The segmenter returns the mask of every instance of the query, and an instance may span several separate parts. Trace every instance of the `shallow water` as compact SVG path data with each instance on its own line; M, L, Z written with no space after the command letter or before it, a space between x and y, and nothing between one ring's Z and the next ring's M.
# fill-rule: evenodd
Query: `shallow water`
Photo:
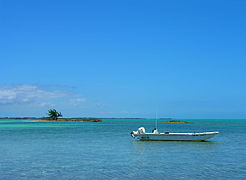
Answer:
M0 120L0 151L1 155L0 162L0 179L12 180L21 179L84 179L181 179L245 179L246 175L246 120L191 120L193 124L158 124L159 131L182 132L219 131L221 133L207 142L166 142L136 141L130 137L130 132L141 126L145 127L147 131L151 131L154 125L154 120L121 120L108 119L100 123L89 123L71 122L67 123L45 122L33 122Z

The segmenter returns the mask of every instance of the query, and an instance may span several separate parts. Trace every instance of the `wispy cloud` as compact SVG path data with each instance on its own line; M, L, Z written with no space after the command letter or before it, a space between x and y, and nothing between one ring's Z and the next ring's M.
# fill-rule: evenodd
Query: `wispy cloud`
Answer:
M78 98L70 99L69 103L72 105L78 105L86 101L86 98L79 98L81 97Z
M58 86L54 86L51 88L46 87L48 86L27 85L14 85L16 86L0 87L0 105L11 104L29 104L33 103L37 105L44 106L53 106L54 104L54 100L68 99L73 100L78 103L80 102L84 102L86 98L78 97L79 95L73 92L68 90L68 89L64 90L64 88L59 88Z

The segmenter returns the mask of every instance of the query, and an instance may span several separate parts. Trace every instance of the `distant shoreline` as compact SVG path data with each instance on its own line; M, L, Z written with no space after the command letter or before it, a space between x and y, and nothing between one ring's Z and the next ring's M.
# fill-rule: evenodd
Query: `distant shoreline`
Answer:
M31 117L0 117L0 119L22 119L20 120L24 119L22 120L29 119L35 119L39 120L43 118Z
M61 119L76 119L74 120L79 119L155 119L153 118L136 118L132 117L130 118L118 117L120 118L114 117L107 118L99 117L80 117L82 118L78 117L80 118L58 118ZM22 120L28 119L32 119L43 120L48 118L45 117L0 117L0 119L24 119ZM159 120L170 120L173 118L156 118Z
M42 117L44 118L30 117L16 117L12 118L8 117L2 117L4 118L0 118L0 119L17 120L32 120L42 122L102 122L102 120L98 118L60 118L56 120L51 119Z

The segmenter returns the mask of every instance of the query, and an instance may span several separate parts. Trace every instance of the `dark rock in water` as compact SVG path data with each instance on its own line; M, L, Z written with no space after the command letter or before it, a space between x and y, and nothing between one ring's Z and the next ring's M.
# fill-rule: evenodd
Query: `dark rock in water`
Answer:
M184 123L182 124L187 123L191 123L186 121L185 121L171 120L172 121L167 121L162 123L179 123L181 124Z

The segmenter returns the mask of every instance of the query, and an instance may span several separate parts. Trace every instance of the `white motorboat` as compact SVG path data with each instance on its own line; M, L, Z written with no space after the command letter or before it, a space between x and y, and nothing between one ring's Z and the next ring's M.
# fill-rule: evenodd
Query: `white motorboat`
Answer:
M131 136L139 140L152 141L204 141L214 136L220 132L210 132L192 133L172 133L168 132L162 133L158 132L157 128L156 128L151 132L153 133L146 133L144 127L140 127L137 131L133 131L131 132Z

